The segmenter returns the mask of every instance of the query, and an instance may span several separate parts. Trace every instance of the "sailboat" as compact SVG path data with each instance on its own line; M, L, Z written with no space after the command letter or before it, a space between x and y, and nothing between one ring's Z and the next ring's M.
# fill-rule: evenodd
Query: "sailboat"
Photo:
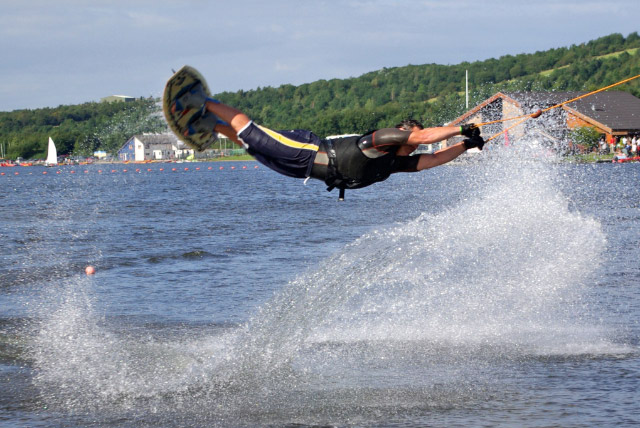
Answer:
M49 137L48 146L47 158L45 162L46 167L47 166L56 166L57 164L57 151L54 142L51 137Z

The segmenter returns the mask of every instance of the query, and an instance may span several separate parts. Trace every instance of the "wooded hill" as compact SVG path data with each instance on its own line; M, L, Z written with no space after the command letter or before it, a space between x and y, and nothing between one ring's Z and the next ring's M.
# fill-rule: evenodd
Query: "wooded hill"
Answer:
M49 135L54 139L59 155L70 154L81 156L91 155L96 150L104 150L108 152L115 152L133 135L145 132L163 132L168 127L158 110L158 100L142 98L131 102L107 103L89 103L31 110L18 110L11 112L0 112L0 144L5 144L6 157L12 159L19 157L26 159L46 157L47 144Z
M433 64L388 68L347 79L322 80L298 86L284 85L278 87L218 94L218 99L245 111L258 122L274 129L282 129L298 127L312 130L319 135L347 133L392 126L403 118L412 117L423 121L426 126L444 124L465 112L465 70L469 71L470 108L499 91L543 91L594 90L640 73L640 38L636 32L625 38L619 34L614 34L580 45L549 50L532 54L507 55L500 58L448 66ZM635 81L615 88L640 96L640 82Z
M426 126L442 124L465 112L465 70L469 71L470 107L499 91L541 91L594 90L640 73L640 36L634 32L626 37L615 33L583 44L528 54L509 55L494 59L450 65L426 64L382 69L349 79L320 80L309 84L259 88L255 90L218 93L215 97L246 112L257 122L273 129L309 128L320 136L359 132L394 125L406 116L422 120ZM4 143L9 158L25 158L44 157L48 135L52 135L61 154L88 155L98 148L113 153L132 135L144 132L162 132L167 129L160 112L159 100L142 98L130 103L92 103L54 108L0 112L0 144ZM640 96L639 79L616 88Z

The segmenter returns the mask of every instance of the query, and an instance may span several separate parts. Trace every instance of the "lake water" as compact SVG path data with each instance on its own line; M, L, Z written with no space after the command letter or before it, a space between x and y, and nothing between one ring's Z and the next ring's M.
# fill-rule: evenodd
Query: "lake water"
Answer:
M555 161L533 147L486 151L472 160L416 174L403 174L366 189L348 192L344 203L318 183L285 178L255 163L216 163L2 168L0 190L0 427L292 426L466 427L471 426L626 426L640 423L640 164L576 165ZM86 265L96 266L96 275L84 275Z

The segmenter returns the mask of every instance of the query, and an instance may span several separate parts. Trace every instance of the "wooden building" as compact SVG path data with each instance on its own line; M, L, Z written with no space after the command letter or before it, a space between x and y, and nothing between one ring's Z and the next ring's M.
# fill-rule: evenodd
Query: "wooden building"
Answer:
M530 136L539 136L552 142L565 141L569 131L577 127L591 126L608 139L612 136L620 136L640 133L640 99L626 92L616 91L604 91L547 111L538 118L531 118L509 130L504 140L521 138L525 133ZM499 92L452 121L449 125L459 125L469 123L481 123L534 113L586 94L587 92ZM503 131L519 121L515 120L488 125L482 128L482 136L487 138ZM450 144L460 140L460 136L447 142Z

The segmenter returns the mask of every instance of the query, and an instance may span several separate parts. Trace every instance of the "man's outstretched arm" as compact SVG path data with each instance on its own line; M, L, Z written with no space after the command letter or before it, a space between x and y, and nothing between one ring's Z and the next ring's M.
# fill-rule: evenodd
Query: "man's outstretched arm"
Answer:
M412 131L408 139L407 144L413 145L426 144L432 144L461 134L461 130L460 126L449 126L445 127L428 128L420 130Z
M449 126L429 128L412 131L408 139L407 144L411 145L428 144L436 143L454 136L463 135L468 138L472 138L480 135L480 130L474 127L473 123L461 126Z
M468 138L461 142L438 151L432 154L421 154L416 168L418 171L438 166L451 161L459 156L467 150L473 148L483 149L485 142L478 134L476 137Z
M424 154L420 155L417 166L417 171L432 168L446 163L451 161L459 156L467 150L464 143L461 142L440 150L432 154ZM458 131L459 133L459 126Z

